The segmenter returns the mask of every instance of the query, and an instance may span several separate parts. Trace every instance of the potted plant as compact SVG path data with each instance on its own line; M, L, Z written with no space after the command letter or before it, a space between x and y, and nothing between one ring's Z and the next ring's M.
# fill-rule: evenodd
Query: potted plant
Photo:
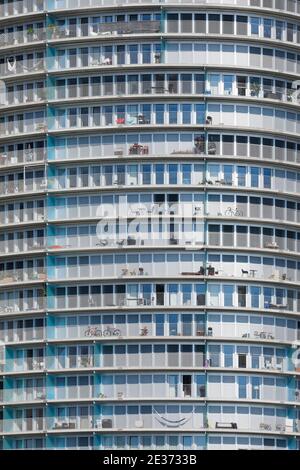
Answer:
M293 102L293 94L296 92L295 89L287 89L286 91L287 97L287 101L291 102L292 100Z
M29 26L27 29L27 36L29 41L32 41L34 37L34 30L33 26Z
M251 96L259 96L259 94L261 90L261 85L258 83L255 82L250 84L250 88Z
M57 25L53 24L49 24L48 27L49 35L50 39L53 38L58 37L58 29Z

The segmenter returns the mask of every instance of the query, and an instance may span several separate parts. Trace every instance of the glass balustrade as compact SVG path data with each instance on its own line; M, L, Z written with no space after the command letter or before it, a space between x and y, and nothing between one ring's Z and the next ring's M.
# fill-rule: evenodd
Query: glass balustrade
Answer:
M55 408L53 417L45 419L43 417L19 418L4 420L4 428L6 432L27 431L59 430L66 429L88 429L111 428L124 429L137 428L160 429L171 423L177 423L176 428L189 429L237 429L245 431L261 431L291 434L298 432L299 419L286 418L284 412L282 417L278 417L275 412L270 414L268 408L263 408L260 414L251 409L240 408L238 413L235 407L233 413L228 416L224 407L224 413L210 411L206 412L204 407L192 403L188 406L184 405L176 405L176 411L170 415L165 405L155 404L150 406L140 414L138 409L133 413L126 410L126 405L123 406L123 413L114 412L114 406L109 414L95 411L85 415L82 411L74 415L65 408L65 415L55 416Z
M144 81L139 88L138 81L136 86L133 90L126 86L125 80L123 86L113 85L112 81L110 87L98 84L98 85L88 83L83 85L70 85L66 87L61 86L48 88L45 92L50 100L71 100L77 98L105 97L110 96L112 99L121 97L140 95L161 95L175 97L175 93L170 91L170 85L154 86L150 81L147 88ZM239 93L239 89L233 90L230 96L241 96L250 99L267 99L293 103L292 90L284 88L276 88L276 91L262 91L256 94L250 89L245 89L245 93L242 95ZM213 90L209 93L212 97L223 97L228 95L227 91L219 90ZM184 91L188 88L184 86L184 82L181 82L182 89L179 95L191 95L193 90ZM203 92L196 95L198 96L207 96L209 94ZM43 99L43 94L41 93L38 99ZM6 100L9 102L9 95Z
M43 432L46 428L46 424L44 418L29 419L31 418L15 418L8 420L3 420L3 429L5 433L36 432Z
M4 63L0 64L0 75L5 77L8 76L12 76L22 74L31 74L35 72L45 72L45 63L43 58L38 59L34 60L35 59L22 60L18 60L13 56L6 59Z
M94 430L106 428L117 429L164 429L167 423L172 423L176 417L176 422L182 423L177 425L177 429L188 430L213 430L232 429L247 432L253 432L271 434L283 434L292 435L299 432L299 420L273 419L261 416L248 418L248 414L244 417L243 413L228 417L223 415L211 415L208 413L204 418L204 411L196 411L200 406L196 407L190 406L189 413L170 415L170 418L161 415L154 410L153 414L137 414L120 416L116 415L106 416L81 415L77 417L53 418L38 418L34 419L26 418L18 418L3 421L3 428L6 433L33 432L57 431L61 432L65 430ZM159 404L157 408L162 408Z
M24 44L29 44L44 41L46 38L45 29L41 28L36 28L32 27L28 28L25 27L23 31L16 31L11 33L9 32L2 33L0 36L0 48L5 47L5 46L10 47L19 45Z
M27 269L19 269L8 271L2 271L0 274L0 284L12 284L18 282L41 281L46 280L46 271L43 269L38 269L33 270Z
M47 187L47 183L45 179L43 178L28 179L28 178L24 180L4 182L0 182L0 190L1 196L22 193L46 191Z
M68 9L92 7L105 6L107 7L125 5L142 5L152 4L151 0L127 0L123 1L119 0L56 0L52 7L55 9ZM240 0L189 0L188 3L195 5L216 5L241 6L241 3L243 6L264 7L265 6L262 0L242 0L242 4ZM281 2L277 0L271 0L268 4L268 9L273 8L280 11L288 11L294 13L300 13L300 8L296 1L291 1L285 0ZM173 4L175 0L160 0L160 4ZM187 4L187 0L177 0L175 4L183 5Z
M104 307L155 307L171 307L176 305L186 307L205 306L205 293L193 293L184 295L180 295L178 291L172 294L172 284L170 284L170 293L158 294L149 291L149 294L137 294L133 296L123 293L100 294L100 288L99 293L92 295L79 294L78 296L70 295L66 298L62 296L52 297L48 298L48 304L49 310L71 309L73 308L80 309L84 309ZM295 311L296 305L294 300L288 299L288 303L284 303L286 299L278 299L273 302L263 299L263 297L252 295L251 298L239 298L234 303L231 301L228 307L277 310L288 311ZM223 307L224 302L220 296L213 297L211 294L207 300L207 307ZM118 285L117 287L120 291L125 290L125 285Z
M258 271L256 266L245 267L247 269L235 269L234 265L224 269L222 265L216 266L211 265L204 267L201 260L188 263L180 263L180 258L177 254L172 261L165 262L165 256L161 254L160 259L157 263L149 261L145 267L142 262L130 263L123 263L113 262L113 257L111 257L112 265L108 266L105 265L105 260L100 261L100 256L96 259L92 257L89 259L87 255L85 262L76 258L72 258L72 266L69 266L70 258L61 258L62 267L54 267L49 274L49 279L82 278L116 278L167 277L182 277L206 276L212 279L213 277L224 278L237 278L244 279L248 282L254 279L277 282L283 283L284 281L297 283L300 279L300 271L290 272L290 277L276 269L272 271L262 268ZM136 255L137 261L140 255ZM157 261L159 258L159 254L157 254ZM67 247L64 244L62 248Z
M12 0L14 1L9 0L5 1L5 0L0 4L0 17L4 17L36 12L43 12L44 10L46 0Z
M4 123L0 123L0 137L15 135L19 134L36 133L43 133L47 131L47 125L45 119L37 117L31 120L19 120L15 122L11 120L11 122L7 121Z
M176 398L206 398L206 386L198 384L198 378L195 383L192 375L185 375L179 380L179 375L160 376L159 383L157 374L149 375L159 384L159 392L155 386L155 382L145 382L146 376L137 376L138 380L128 373L126 375L118 374L114 384L113 376L108 376L104 373L104 382L100 387L89 385L83 385L73 386L69 385L58 387L59 386L50 387L46 394L46 389L42 387L24 388L12 388L10 393L5 390L4 397L4 402L31 401L42 401L46 399L47 393L51 393L52 399L57 400L88 398L91 400L98 400L106 402L109 400L122 400L128 397L133 398L151 398L156 389L157 399ZM283 394L278 394L280 387L273 386L273 391L271 394L267 386L261 385L252 388L256 395L255 399L268 402L281 401L287 401L288 398L285 387ZM220 392L216 392L213 399L222 401L223 397ZM282 381L282 377L272 376L271 381ZM216 373L207 371L208 381ZM235 375L232 383L238 384L238 375ZM91 376L83 376L84 380L88 382ZM186 380L192 380L191 384L182 383ZM238 399L238 392L231 397ZM62 377L62 383L65 383L66 378ZM269 375L264 380L270 381ZM205 377L197 376L203 381ZM172 379L176 380L175 385L173 385ZM210 382L208 388L210 393ZM33 379L25 379L29 381Z
M8 391L4 391L4 400L2 401L9 402L25 402L45 400L46 398L46 389L43 387L33 387L31 388L15 388L11 389Z
M14 253L18 253L42 250L46 249L46 240L42 237L26 238L25 236L24 238L14 239L9 239L4 241L0 241L0 253L7 254Z
M85 36L92 37L105 37L134 34L135 36L138 34L149 34L160 33L160 21L136 21L124 22L101 23L96 23L86 27L85 29L81 28L80 34L75 28L61 27L57 25L48 25L49 39L58 39L64 38L85 37Z
M204 163L194 165L186 159L187 170L175 161L169 163L167 168L162 165L156 165L165 169L158 172L155 163L149 163L144 166L140 164L126 165L120 163L121 170L109 171L102 167L98 166L87 166L80 168L85 174L78 172L72 168L67 168L62 171L58 170L58 175L49 178L48 183L50 190L61 190L89 188L93 188L135 186L184 186L188 185L212 187L216 187L228 186L242 190L247 189L254 189L258 192L263 189L285 193L298 193L299 185L296 179L300 181L300 173L293 173L293 180L282 177L280 191L278 188L278 182L272 168L263 169L270 174L267 181L262 178L257 180L255 188L253 186L252 175L249 167L244 166L245 174L243 181L240 181L238 175L234 173L233 166L231 168L232 173L231 178L223 179L227 176L220 171L220 166L218 163L211 165L217 168L217 176L212 172L204 173ZM222 209L225 216L234 215L230 213L226 214L227 205L223 203L215 215L219 215ZM238 204L242 209L237 211L242 213L244 209L248 210L247 202ZM296 205L294 204L295 209L289 209L290 216L296 211ZM208 209L210 210L211 203L209 195L208 200ZM176 171L169 170L172 166L177 167ZM250 206L249 211L254 214L255 211ZM258 171L262 171L260 168L256 167ZM114 167L111 163L110 170ZM254 168L255 167L251 167L251 172Z
M104 69L110 66L133 65L135 66L145 64L153 64L162 63L162 59L160 57L158 62L157 54L148 51L146 57L142 56L138 61L136 57L131 59L131 57L119 52L106 54L98 53L93 53L92 50L90 54L77 52L79 54L71 55L58 55L48 60L47 66L50 71L55 70L62 70L72 68L83 68L90 67L91 69L100 67Z
M11 313L27 312L30 311L43 310L46 304L44 296L39 298L33 298L27 301L26 300L22 301L12 300L13 299L4 300L0 299L0 314Z
M4 226L10 224L19 224L33 222L44 222L45 220L44 209L35 212L31 211L21 210L16 209L14 210L8 210L5 214L2 213L0 219L0 226ZM34 246L35 240L32 240L32 246Z
M206 327L204 323L192 322L179 322L175 323L167 322L160 324L153 321L151 313L142 315L142 319L138 321L135 314L128 314L124 312L122 318L118 319L106 314L109 318L110 323L106 320L101 323L99 319L96 324L95 318L101 315L94 315L93 321L85 316L80 316L77 324L70 326L61 326L58 322L53 325L53 338L62 341L65 339L117 339L120 337L138 337L146 341L148 337L159 336L168 337L177 336L194 337L233 338L238 339L239 343L243 343L247 344L253 340L260 344L266 343L283 342L292 343L298 340L298 333L296 327L292 329L283 326L279 327L269 326L263 328L258 325L243 326L239 323L227 322L221 326L212 323ZM40 340L44 338L44 328L39 326L32 327L26 326L22 329L19 324L12 328L9 324L5 330L5 321L3 319L0 340L10 342ZM251 361L251 367L256 368L262 368L265 363L260 360L258 356L253 355ZM286 322L279 316L276 322L281 325ZM126 314L130 316L125 322ZM40 324L41 320L37 319L37 323ZM227 314L229 318L234 315ZM290 324L295 320L289 320ZM213 314L209 316L219 316Z
M0 107L15 106L22 105L22 104L26 105L30 103L45 101L47 98L47 88L32 88L27 90L25 89L19 92L17 91L7 91L3 92L0 101Z
M5 340L10 343L25 341L24 342L30 341L34 341L43 340L45 337L45 331L43 327L36 326L33 328L26 328L28 327L22 328L10 329L6 331L6 336Z
M35 149L30 149L22 151L5 151L3 148L0 152L0 167L6 166L10 166L22 164L22 163L27 164L38 162L42 162L46 160L46 151L43 149L39 150Z

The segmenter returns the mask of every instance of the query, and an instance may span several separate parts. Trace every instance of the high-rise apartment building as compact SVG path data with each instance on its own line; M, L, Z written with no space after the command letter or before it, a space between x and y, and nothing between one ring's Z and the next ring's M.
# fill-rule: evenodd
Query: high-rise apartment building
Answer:
M300 447L300 365L297 357L300 344L300 111L295 82L300 74L300 2L295 0L26 0L22 1L0 0L0 337L2 344L0 387L0 446L4 449L296 449Z

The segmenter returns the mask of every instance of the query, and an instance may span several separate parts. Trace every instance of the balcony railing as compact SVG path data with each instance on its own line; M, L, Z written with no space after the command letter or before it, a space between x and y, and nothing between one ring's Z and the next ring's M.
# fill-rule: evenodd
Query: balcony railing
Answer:
M147 82L143 81L140 85L137 81L133 86L129 81L127 85L125 81L119 85L118 83L107 85L94 84L70 85L66 87L52 87L48 89L48 95L51 100L59 100L79 98L105 97L118 98L133 95L161 95L174 97L178 95L192 95L191 82L180 81L181 87L176 82L176 88L170 84L163 82L153 85L151 81ZM284 88L276 88L276 91L268 91L263 89L259 92L253 93L250 88L245 88L242 95L239 89L229 91L220 89L213 89L196 93L199 98L205 96L221 97L228 96L237 97L242 96L249 99L271 99L279 101L294 103L291 93L295 91Z
M11 181L4 183L0 182L0 192L1 196L13 195L14 194L25 193L45 191L47 188L47 181L43 178L36 178L30 179L26 178L28 179L17 181Z
M76 27L62 27L55 25L48 25L49 39L73 38L80 37L95 37L123 35L138 34L151 34L160 32L160 21L133 21L129 22L120 22L104 23L100 24L96 23L91 25L82 25L79 32Z
M10 210L5 213L2 213L0 219L0 226L4 226L8 224L18 224L36 222L41 222L45 221L44 210L38 211L14 210ZM34 241L32 241L32 246L34 246Z
M86 175L84 182L79 176L77 179L75 175L72 179L70 176L63 178L52 177L49 181L49 189L59 190L79 188L97 188L110 187L115 188L119 186L129 186L127 187L136 186L171 185L172 177L176 175L176 185L180 185L184 186L189 185L204 185L201 172L191 172L190 178L186 179L184 177L181 173L176 174L171 172L168 176L161 172L157 172L152 176L150 172L145 175L143 175L141 171L132 172L129 167L127 171L122 174L106 172L98 173L94 175Z
M27 312L31 311L42 310L45 308L46 302L44 296L39 298L34 298L29 300L25 300L21 302L17 300L13 301L14 300L0 300L0 314L15 313Z
M25 44L29 44L45 40L46 38L45 30L41 28L37 29L36 27L32 29L28 29L23 31L17 31L9 33L4 33L0 35L0 47L10 46L15 46Z
M127 97L135 95L141 95L162 96L160 95L176 96L179 92L179 88L176 93L170 91L170 86L164 84L152 86L151 82L147 83L143 82L141 87L137 85L128 89L125 82L122 84L116 84L114 87L113 82L110 87L102 85L87 84L83 85L71 85L67 87L52 87L10 92L6 92L3 96L0 107L25 104L47 100L47 96L51 100L69 100L81 98L90 98L109 97L117 99L121 97ZM253 94L249 89L245 90L245 94L241 95L237 91L230 93L232 97L243 96L250 99L271 99L284 102L294 103L292 96L292 91L283 88L274 92L269 92L263 91L257 94ZM228 93L221 90L212 90L209 94L215 97L220 97L227 96ZM183 82L180 94L190 96L192 93L191 89L187 92ZM196 93L200 98L208 95L207 93Z
M72 175L66 174L49 178L49 189L54 190L64 190L111 187L112 188L138 186L144 187L151 186L197 186L201 185L213 188L222 186L243 189L254 189L251 183L250 175L241 181L234 177L229 178L221 173L219 176L204 175L204 165L200 164L193 167L192 161L188 162L188 158L186 158L185 163L190 164L191 168L187 173L182 170L172 171L171 170L157 171L155 167L144 172L139 163L129 164L123 163L121 172L117 168L112 172L106 171L103 168L87 167L87 171L84 177L80 175ZM278 190L278 181L276 177L270 177L269 185L265 185L263 181L260 181L255 188L256 191L265 190L287 193L298 193L300 190L300 181L292 186L289 179L283 177L281 181L282 188ZM224 214L224 216L235 216L233 208L226 203L220 205L208 202L208 210L217 215ZM235 211L242 213L255 212L256 205L246 202L239 206L245 210ZM203 202L197 206L199 214L204 213L204 205ZM293 214L296 211L290 208L289 213ZM171 164L178 165L172 162Z
M48 61L48 66L49 70L60 70L72 68L93 67L105 67L109 66L132 65L137 65L137 58L135 57L131 59L129 55L128 58L125 53L118 53L106 55L106 56L99 53L91 53L89 54L84 53L71 56L66 55L56 57ZM161 54L148 52L141 57L139 64L154 64L161 63Z
M46 398L46 392L44 388L40 387L33 387L31 388L24 388L20 389L15 388L7 390L4 391L4 394L3 401L8 402L17 402L15 403L21 402L45 400Z
M27 238L25 237L21 239L8 240L0 242L0 254L9 254L14 253L29 252L33 251L42 250L46 248L46 243L44 238L40 237L32 238Z
M25 89L21 91L16 90L12 92L10 91L6 91L1 98L0 103L0 108L2 107L23 105L24 104L26 105L32 103L41 102L47 99L47 88L35 88L28 90Z
M92 265L88 262L79 266L78 261L72 268L64 267L56 267L52 273L50 279L59 279L72 278L96 278L104 277L121 278L125 279L147 277L182 277L207 276L211 278L216 276L220 278L244 278L248 280L259 279L263 281L267 279L272 281L281 282L287 281L290 282L300 282L300 271L293 271L288 278L286 273L282 274L274 270L273 274L269 275L269 270L262 268L258 271L257 269L252 269L247 266L247 270L226 266L226 271L220 267L209 266L205 268L197 262L191 263L190 267L186 267L184 272L178 262L174 263L170 263L164 267L156 267L155 263L150 265L145 269L141 263L123 266L120 264L116 264L107 268L100 262Z
M5 151L0 153L0 167L7 166L11 166L21 164L26 164L45 161L46 157L46 152L43 150L39 150L33 149L31 150L17 151L13 152L9 151L5 152Z
M61 357L55 356L48 356L38 359L33 358L11 359L7 359L3 367L5 372L10 373L14 373L30 371L41 372L48 370L61 370L78 369L82 370L106 367L108 368L123 367L135 368L144 367L156 368L164 362L157 364L152 361L148 356L140 361L138 353L127 358L118 360L116 356L110 355L104 355L103 359L101 364L97 364L97 360L96 356L90 355L70 355ZM173 367L177 368L188 367L198 367L207 368L203 353L197 353L194 357L192 353L182 354L180 361L178 354L170 354L166 355L166 367Z
M23 282L44 281L46 278L46 273L44 269L37 269L31 271L27 269L19 269L8 271L2 271L0 275L0 284L9 284L19 282Z
M269 370L280 372L285 372L293 369L288 366L288 362L286 358L274 356L262 355L233 355L208 353L207 358L205 362L205 367L229 368L250 369Z
M50 399L61 400L67 399L71 400L83 398L87 398L91 400L102 400L106 402L112 400L116 400L121 401L127 398L134 399L153 398L153 387L147 392L141 388L137 388L134 395L130 389L125 386L120 389L120 385L112 386L108 390L104 387L100 389L103 391L99 393L93 386L81 386L71 386L65 387L58 391L56 387L54 390L54 397ZM4 397L0 397L2 401L12 403L35 401L42 401L46 400L46 392L44 388L40 387L34 387L32 388L18 389L14 388L9 390L4 391ZM164 384L164 392L160 393L157 399L184 398L205 398L207 394L204 385L200 385L195 388L193 385L179 385L179 389L175 395L170 398L169 386L166 381ZM278 395L275 389L274 394L270 397L270 392L261 389L255 399L263 401L289 401L288 396ZM220 395L214 398L221 401L224 397Z
M43 133L47 131L47 126L46 122L44 118L37 118L31 121L26 120L22 120L14 122L8 122L0 124L0 137L4 137L27 133Z
M3 431L9 433L35 432L40 432L46 429L46 424L44 418L32 418L34 419L26 418L14 418L16 419L3 420Z
M36 371L34 372L44 371L46 367L45 360L46 359L42 357L38 357L34 358L35 357L27 359L28 358L16 359L7 359L5 362L4 366L2 366L2 370L9 372Z
M0 17L4 17L29 13L36 12L40 12L44 11L44 4L45 0L14 0L12 1L6 1L8 2L3 1L0 6Z
M8 329L5 334L1 333L0 338L2 341L9 342L31 341L42 340L45 338L45 331L43 327L39 327L35 326L34 328L22 328Z
M148 4L152 5L151 0L77 0L56 0L53 7L59 9L72 9L74 8L104 6L108 7L112 6L129 5L135 4L143 5ZM240 0L189 0L188 3L198 5L234 5L241 6ZM300 9L297 10L297 4L295 1L291 2L283 3L278 6L278 2L274 0L271 2L271 6L267 8L273 8L280 11L286 10L292 12L296 12L300 13ZM245 0L242 5L258 7L263 6L262 2L259 0ZM174 0L160 0L160 4L174 4ZM176 3L186 5L187 0L177 0Z
M94 358L92 355L88 356L74 355L69 355L62 358L55 357L51 356L34 358L11 359L7 359L2 367L6 372L36 371L36 372L43 371L47 369L59 370L64 369L82 369L93 368L95 365Z
M10 57L12 58L7 58L4 64L0 64L0 75L4 76L4 77L8 76L12 76L22 74L31 74L35 72L40 72L45 71L45 64L44 59L28 60L18 60L14 57Z
M90 415L84 416L60 418L17 418L3 421L3 431L6 433L12 433L54 431L79 430L102 429L135 429L140 432L143 428L150 429L163 429L168 423L173 423L173 419L169 419L161 415L154 411L146 415L127 415L125 422L120 420L117 415L105 416L94 416ZM181 414L175 415L178 419L176 428L186 430L188 429L199 430L215 429L220 430L226 429L241 430L245 432L253 431L262 432L273 434L294 434L299 432L299 420L276 420L264 419L261 415L261 422L257 421L256 417L250 418L246 424L244 420L244 415L235 414L228 422L222 416L212 415L208 414L205 420L203 413L195 413L193 412L186 417Z

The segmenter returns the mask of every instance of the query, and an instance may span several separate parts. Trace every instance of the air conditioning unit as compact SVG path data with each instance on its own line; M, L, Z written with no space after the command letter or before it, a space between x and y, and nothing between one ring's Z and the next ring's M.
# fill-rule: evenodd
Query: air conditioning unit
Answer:
M43 393L37 393L36 395L36 399L39 400L44 400L46 399L46 395Z
M135 427L138 428L143 428L144 426L144 424L142 420L136 420L135 423Z
M102 428L112 428L112 419L102 419L101 426L102 424Z

